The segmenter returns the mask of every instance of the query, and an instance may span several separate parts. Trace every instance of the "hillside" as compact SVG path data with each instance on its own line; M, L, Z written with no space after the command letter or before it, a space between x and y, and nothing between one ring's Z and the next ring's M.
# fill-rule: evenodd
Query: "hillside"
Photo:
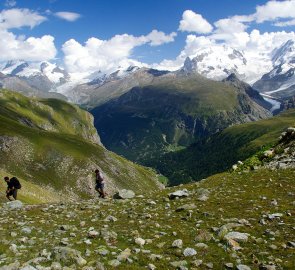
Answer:
M98 167L105 173L109 194L120 188L129 188L135 191L146 191L159 188L158 177L152 170L136 165L113 153L108 151L101 145L96 131L92 124L93 116L75 106L59 100L49 99L45 100L35 99L29 99L19 94L2 89L0 93L0 149L1 169L6 172L50 190L56 190L62 193L65 200L81 196L87 197L95 195L93 171Z
M158 168L162 173L168 177L172 185L184 182L196 181L213 174L219 172L229 169L235 163L239 160L244 160L265 147L268 148L276 142L282 131L290 126L295 126L295 110L289 110L279 115L265 120L229 127L221 132L214 135L207 139L198 142L183 150L173 153L166 154L160 158L160 163L158 158L149 164Z
M171 73L155 78L152 84L141 87L135 87L126 93L98 107L91 111L95 118L95 125L101 136L103 144L109 149L130 159L144 164L152 158L157 158L159 154L187 146L198 139L206 137L232 125L270 117L270 113L256 102L257 100L242 88L238 88L228 83L213 81L199 75L192 75L180 72L181 73Z
M213 176L201 182L167 189L148 196L139 196L130 200L78 201L74 203L50 204L39 206L25 206L17 212L1 209L0 214L1 227L0 232L0 265L1 269L62 269L112 269L233 269L294 269L294 196L295 192L294 169L272 171L262 169L257 171L237 173L224 173ZM178 199L169 199L168 194L178 190ZM12 222L16 215L19 219Z

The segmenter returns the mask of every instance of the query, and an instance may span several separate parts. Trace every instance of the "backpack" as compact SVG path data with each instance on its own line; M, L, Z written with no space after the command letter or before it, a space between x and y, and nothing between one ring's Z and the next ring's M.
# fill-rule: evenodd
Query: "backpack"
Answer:
M12 177L11 180L12 181L14 182L14 187L17 189L21 189L21 185L19 181L16 177Z

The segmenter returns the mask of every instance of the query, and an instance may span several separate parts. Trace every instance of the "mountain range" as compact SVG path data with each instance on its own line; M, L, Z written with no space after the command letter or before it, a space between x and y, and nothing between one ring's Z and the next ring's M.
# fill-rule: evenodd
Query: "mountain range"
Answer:
M129 67L120 67L116 70L106 73L99 70L91 73L68 73L66 70L55 63L44 62L40 63L28 63L24 61L10 61L0 67L0 84L4 87L18 91L22 88L23 93L36 96L53 95L53 93L58 93L60 98L64 96L70 101L88 108L93 108L113 98L125 93L133 87L145 85L150 83L157 77L171 72L144 67L131 66ZM240 51L231 47L223 45L214 45L205 47L201 47L184 61L183 65L177 72L182 71L186 73L200 74L210 79L216 80L220 80L224 79L233 73L241 80L246 82L253 86L253 88L265 95L279 100L292 97L295 93L295 77L294 73L295 53L295 45L294 40L290 40L273 50L270 54L264 54L254 58L248 51Z

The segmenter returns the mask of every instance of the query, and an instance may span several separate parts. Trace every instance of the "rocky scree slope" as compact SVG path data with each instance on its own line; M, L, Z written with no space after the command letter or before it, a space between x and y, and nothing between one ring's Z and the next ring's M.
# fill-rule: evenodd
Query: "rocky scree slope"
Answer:
M267 168L272 170L281 169L291 168L295 168L295 127L289 127L283 132L279 138L279 141L275 145L270 148L266 150L260 151L243 162L237 162L239 163L232 166L235 171L250 170L256 170L260 168Z
M152 170L134 164L105 149L101 144L96 130L92 124L94 118L87 112L82 110L75 106L59 100L51 99L43 100L27 98L19 94L2 89L0 93L0 147L1 169L5 172L12 174L41 186L49 187L63 194L65 200L81 196L89 196L94 194L94 178L93 171L99 167L105 175L109 192L113 192L119 188L130 188L136 191L146 191L159 188L158 177Z
M200 182L179 187L169 188L149 196L138 193L135 198L126 200L90 200L71 203L35 205L21 205L15 203L16 210L12 210L12 204L3 204L0 210L0 269L47 269L89 269L232 269L245 270L254 269L295 269L294 254L295 249L294 228L294 213L295 196L294 169L261 170L218 174Z
M258 104L264 105L263 101L256 98L244 88L234 86L230 83L218 82L207 79L199 75L189 75L181 72L167 74L154 79L152 84L142 87L135 87L118 98L110 101L92 110L95 120L95 124L101 136L103 144L109 149L130 159L144 164L152 158L156 158L162 153L171 151L180 147L185 147L199 139L215 133L231 125L238 124L270 117L271 113Z
M175 185L186 182L197 181L210 175L230 169L237 161L247 159L257 152L266 150L276 144L281 132L291 126L295 126L295 110L291 109L271 118L245 124L232 126L203 140L196 142L185 149L170 153L165 154L159 158L150 161L149 166L153 166L163 174L169 178L170 185Z

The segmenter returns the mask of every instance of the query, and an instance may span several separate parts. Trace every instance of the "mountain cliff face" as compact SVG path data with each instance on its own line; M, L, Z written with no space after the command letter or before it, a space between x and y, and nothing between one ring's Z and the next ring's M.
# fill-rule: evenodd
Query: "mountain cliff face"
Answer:
M120 188L128 188L137 191L143 191L150 188L160 188L157 176L152 170L136 165L106 150L101 144L96 130L92 124L93 118L89 113L78 108L78 107L56 99L30 99L16 93L5 90L0 90L0 156L1 162L0 169L6 172L17 176L28 181L59 193L64 194L64 199L93 196L95 194L94 187L93 171L97 168L101 169L105 175L109 194Z
M135 87L127 93L92 110L95 117L95 124L106 147L133 160L144 162L164 152L187 146L196 140L217 132L230 125L243 123L269 117L270 113L254 101L244 89L237 88L225 83L212 81L198 75L188 75L180 72L167 74L154 79L151 85L140 87Z

